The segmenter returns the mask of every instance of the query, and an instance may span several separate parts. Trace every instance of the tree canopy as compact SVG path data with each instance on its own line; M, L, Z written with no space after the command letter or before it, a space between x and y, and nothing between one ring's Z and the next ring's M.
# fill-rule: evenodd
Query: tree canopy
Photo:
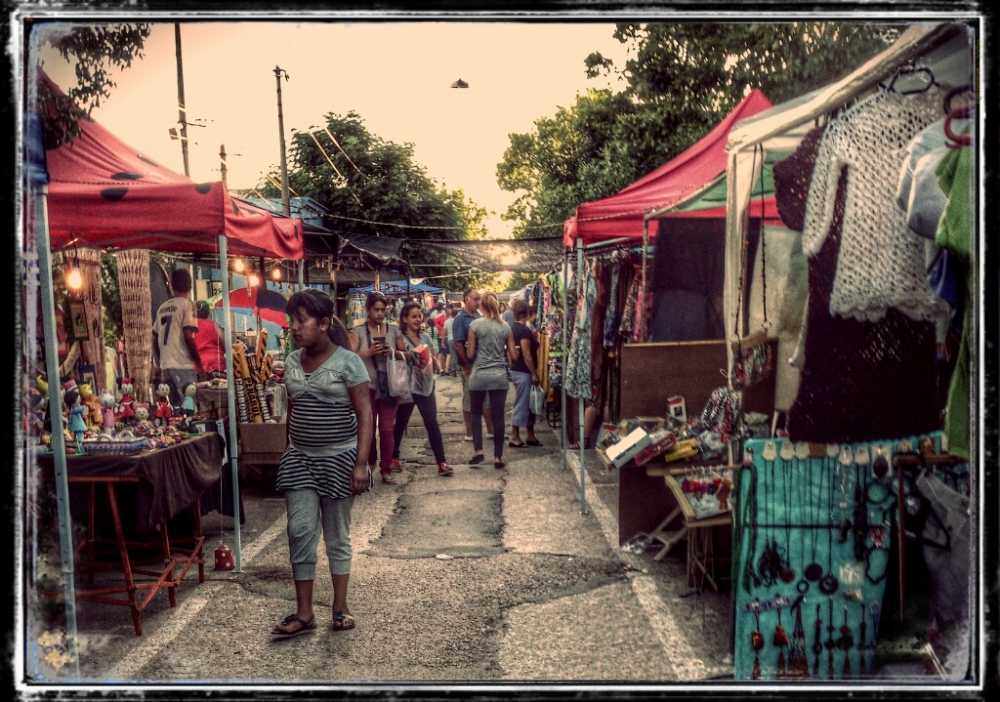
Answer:
M611 195L679 154L721 121L753 87L761 89L775 105L834 81L887 47L899 30L891 25L855 22L713 23L700 22L619 24L612 36L627 47L627 60L622 68L596 51L584 59L587 76L617 75L624 86L623 91L591 90L577 96L574 106L558 109L554 117L539 117L531 134L510 134L510 144L496 170L500 188L519 194L502 218L515 221L515 236L535 236L562 233L557 227L544 227L572 216L578 204Z
M55 96L42 81L38 83L39 110L44 120L46 146L51 149L80 135L78 119L90 115L93 109L99 106L102 98L107 99L116 85L108 71L113 67L120 69L129 68L135 59L141 59L144 42L150 35L151 27L146 23L97 25L74 26L62 32L44 28L40 32L41 40L53 46L65 60L73 64L78 84L68 90L65 96Z
M294 130L288 152L288 181L291 194L310 197L329 209L330 215L325 222L330 229L406 239L410 242L425 240L464 240L486 238L485 218L489 213L465 195L461 189L450 191L439 185L428 176L424 167L415 161L413 143L396 144L371 133L358 113L349 111L345 116L328 112L321 127L311 126L306 131ZM419 278L455 272L455 266L440 256L410 245L410 264L419 264ZM268 197L280 197L280 175L272 172L259 184L258 191ZM492 281L493 277L480 274L448 279L448 287ZM442 264L437 267L427 267L434 263Z

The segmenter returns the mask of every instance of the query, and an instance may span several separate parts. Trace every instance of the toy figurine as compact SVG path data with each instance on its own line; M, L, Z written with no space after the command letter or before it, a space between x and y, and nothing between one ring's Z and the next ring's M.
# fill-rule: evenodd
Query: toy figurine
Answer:
M96 432L99 428L102 420L101 407L98 397L94 392L90 383L83 383L79 385L79 391L82 405L86 408L85 420L88 430Z
M79 391L75 389L65 391L64 402L69 411L69 430L74 436L79 453L83 451L83 440L87 428L84 417L87 412L87 408L82 404Z
M147 433L152 429L152 425L149 420L149 402L133 402L134 410L134 416L138 429Z
M107 390L101 393L100 400L102 419L102 430L106 433L113 435L115 424L115 399L114 394Z
M117 420L128 423L135 418L134 406L135 402L132 396L133 386L131 378L122 378L120 382L120 387L122 395L119 404L117 415Z
M170 403L170 387L166 382L160 382L156 389L156 394L158 398L156 406L154 424L157 426L166 426L173 415L173 410Z
M182 411L185 417L190 418L195 414L196 406L195 398L197 391L197 387L195 383L190 383L185 388L184 392L185 396L182 405Z

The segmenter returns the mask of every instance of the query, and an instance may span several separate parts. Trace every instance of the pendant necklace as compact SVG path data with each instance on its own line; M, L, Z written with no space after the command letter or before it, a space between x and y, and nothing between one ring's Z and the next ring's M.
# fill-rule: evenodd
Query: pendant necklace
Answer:
M833 637L833 633L836 629L833 620L833 597L828 597L829 607L829 616L828 623L826 627L828 634L827 640L824 644L828 654L828 680L834 680L834 650L837 644Z
M828 595L832 595L839 588L839 582L833 574L833 542L832 535L833 531L832 526L828 523L826 528L828 536L828 572L819 580L819 588L822 593ZM828 515L827 522L829 522L833 512L833 486L828 483L829 493Z
M854 499L855 504L854 513L854 542L855 560L864 562L868 553L866 542L868 531L868 524L866 500L865 493L862 486L868 472L869 454L867 447L860 446L855 453L855 462L857 466Z
M847 494L848 466L853 465L853 453L850 446L846 445L842 447L839 459L839 468L840 522L840 533L838 539L838 543L845 543L851 527L850 521L847 518Z
M815 657L813 671L813 677L818 679L820 672L820 664L823 647L821 636L821 604L816 604L816 617L814 627L814 643L812 647Z
M790 667L790 676L797 679L809 678L808 663L805 651L805 635L802 622L802 602L796 604L795 622L790 650L789 669Z
M786 677L788 672L785 659L784 647L790 644L786 633L781 623L781 615L782 607L777 608L778 623L774 632L773 645L779 648L779 652L777 664L776 675L776 679L782 679Z
M829 482L828 473L828 466L833 456L837 455L839 448L836 444L827 444L826 456L821 463L819 486L816 490L813 513L811 541L812 549L811 562L806 566L805 577L808 581L813 582L819 581L823 574L823 569L817 560L817 542L820 526L819 518L821 514L821 509L824 484ZM810 478L814 477L810 474Z
M850 652L854 644L853 635L850 627L848 623L848 607L844 605L844 625L840 627L841 637L837 643L838 648L844 651L845 656L844 669L844 679L851 679Z
M857 646L860 661L859 674L862 679L867 678L866 653L866 631L867 627L866 620L866 608L863 602L860 604L861 616L859 639Z
M761 672L759 656L759 652L764 646L764 639L762 633L760 632L759 611L755 609L754 613L756 624L756 630L751 635L751 642L755 654L752 672L752 679L759 680L761 676Z
M781 448L782 466L782 493L784 497L783 510L784 514L785 548L784 558L779 573L780 580L786 584L794 581L796 573L791 567L791 551L790 547L792 490L790 486L791 478L791 470L789 466L793 461L795 454L792 444L786 440Z
M779 578L780 568L780 556L777 552L777 547L774 535L773 521L774 517L773 494L775 487L775 469L774 464L777 457L777 448L774 441L767 441L762 452L768 472L768 480L765 486L766 493L772 496L770 507L767 511L765 524L770 520L772 524L770 535L762 528L761 529L764 539L764 551L761 557L759 568L761 577L765 586L769 587L775 584Z

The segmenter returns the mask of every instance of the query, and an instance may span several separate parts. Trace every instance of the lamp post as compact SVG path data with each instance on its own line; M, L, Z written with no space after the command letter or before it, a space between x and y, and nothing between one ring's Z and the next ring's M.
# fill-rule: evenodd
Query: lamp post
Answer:
M180 24L175 22L175 38L178 92L180 137L183 159L184 175L190 177L187 134L186 128L187 124L186 120L183 78L183 72Z

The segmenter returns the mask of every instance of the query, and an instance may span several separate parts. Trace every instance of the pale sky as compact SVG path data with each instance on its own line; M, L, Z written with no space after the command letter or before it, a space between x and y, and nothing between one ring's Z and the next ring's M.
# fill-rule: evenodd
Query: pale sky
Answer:
M589 87L623 89L616 77L587 80L583 60L595 50L623 65L626 49L612 37L611 23L542 23L442 21L326 22L291 20L278 23L236 22L181 24L187 122L207 124L206 128L188 127L190 175L196 182L220 180L218 149L226 145L229 189L251 188L280 161L275 66L286 70L291 80L282 82L282 103L286 141L293 130L322 126L325 113L358 112L370 132L391 142L415 144L415 160L426 168L428 176L452 190L460 188L479 205L497 213L486 222L492 237L509 237L510 225L498 217L517 195L499 190L495 170L509 144L509 134L532 131L534 120L572 105L576 95ZM115 78L117 85L108 101L95 110L92 116L127 144L180 173L184 173L180 142L170 139L168 129L178 126L176 53L173 22L154 24L141 60ZM46 72L64 90L76 82L72 67L47 45L41 54ZM459 77L471 85L467 90L448 87Z

